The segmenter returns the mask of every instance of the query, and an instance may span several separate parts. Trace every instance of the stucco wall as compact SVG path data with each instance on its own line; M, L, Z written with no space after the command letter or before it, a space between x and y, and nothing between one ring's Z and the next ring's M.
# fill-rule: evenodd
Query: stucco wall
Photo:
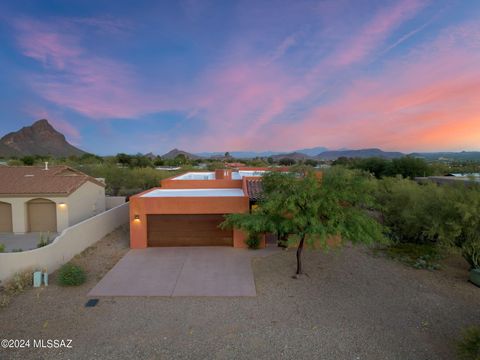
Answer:
M68 207L69 227L86 219L101 213L105 211L106 204L105 203L105 188L103 187L88 181L68 197L67 205Z
M139 194L130 198L130 219L131 223L130 230L130 240L131 248L139 249L147 247L147 215L160 214L218 214L245 213L249 211L249 199L247 196L239 197L174 197L170 198L152 197L143 197ZM134 218L138 215L138 219Z
M95 215L105 211L105 188L91 182L87 182L68 197L47 196L25 197L0 197L0 201L12 204L12 218L13 232L17 234L22 234L28 232L28 222L27 203L31 200L40 198L49 200L56 203L57 217L57 232L61 232L68 227ZM62 203L67 206L58 206Z
M108 210L120 205L124 204L126 201L126 197L124 196L108 196L105 198L106 206L106 210Z
M50 273L54 271L90 246L118 227L129 222L129 203L125 204L95 216L66 229L50 244L44 247L28 251L15 253L0 253L0 281L4 281L14 275L15 273L31 269L46 269Z
M61 232L69 226L69 214L67 209L59 206L60 202L67 204L67 197L52 197L46 196L44 197L16 197L0 198L0 201L12 204L12 218L13 232L17 234L22 234L28 232L28 223L27 204L30 200L42 198L43 199L47 199L56 203L57 205L57 231Z

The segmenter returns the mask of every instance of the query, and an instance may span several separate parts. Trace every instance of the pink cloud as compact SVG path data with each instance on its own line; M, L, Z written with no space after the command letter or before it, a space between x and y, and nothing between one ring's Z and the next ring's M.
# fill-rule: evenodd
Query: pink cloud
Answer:
M418 13L426 4L426 1L414 0L404 0L398 2L392 6L380 10L371 21L369 21L359 33L346 41L332 56L329 60L332 64L342 66L347 66L358 62L365 59L387 39L391 32Z

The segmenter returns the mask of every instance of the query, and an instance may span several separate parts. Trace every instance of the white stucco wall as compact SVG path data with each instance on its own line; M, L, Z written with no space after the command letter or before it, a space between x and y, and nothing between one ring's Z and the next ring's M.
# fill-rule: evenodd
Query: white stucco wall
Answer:
M68 215L68 225L71 226L91 217L101 213L105 211L106 204L105 201L105 188L103 187L88 181L68 197L67 201Z
M12 204L12 218L13 232L16 234L22 234L28 232L28 220L27 203L31 200L40 198L47 199L56 203L57 217L57 232L60 233L65 229L84 220L101 213L105 211L106 207L105 203L105 188L88 181L68 197L45 196L31 197L0 197L0 201ZM60 204L65 204L65 206L60 206Z
M106 209L108 210L117 206L124 204L126 201L126 197L124 196L106 196L105 201L106 199Z
M62 203L67 204L67 197L52 197L46 196L44 197L0 197L0 201L12 204L12 218L13 232L16 234L22 234L28 232L28 219L27 204L30 200L42 198L43 199L47 199L56 203L57 213L57 232L61 232L69 226L69 216L68 209L58 205Z
M52 243L46 246L28 251L12 253L0 253L0 281L4 281L10 278L16 273L28 270L41 270L46 269L50 273L56 270L62 265L84 250L89 247L120 226L129 223L129 203L125 204L88 219L64 230Z

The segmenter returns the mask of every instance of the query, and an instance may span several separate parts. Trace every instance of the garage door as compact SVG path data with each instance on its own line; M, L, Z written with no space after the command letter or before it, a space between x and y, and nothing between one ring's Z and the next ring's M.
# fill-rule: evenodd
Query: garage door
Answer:
M50 200L44 199L36 199L29 201L27 204L28 212L28 216L29 232L57 232L56 209L56 204Z
M12 232L12 213L11 204L0 202L0 232Z
M223 215L211 214L203 215L147 215L148 246L152 247L165 246L233 246L233 230L221 230L218 226L224 219Z

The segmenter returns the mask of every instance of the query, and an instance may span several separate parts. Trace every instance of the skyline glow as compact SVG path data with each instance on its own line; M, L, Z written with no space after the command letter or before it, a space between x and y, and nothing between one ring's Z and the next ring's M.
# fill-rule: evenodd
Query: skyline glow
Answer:
M189 0L169 3L143 2L136 4L85 1L74 4L48 0L0 5L0 38L3 44L0 53L0 116L0 134L14 130L46 117L76 145L88 151L101 154L121 152L163 153L174 147L193 152L208 151L268 150L283 151L319 146L332 149L377 147L399 151L480 150L480 3L416 0L374 1L248 1L234 2Z

